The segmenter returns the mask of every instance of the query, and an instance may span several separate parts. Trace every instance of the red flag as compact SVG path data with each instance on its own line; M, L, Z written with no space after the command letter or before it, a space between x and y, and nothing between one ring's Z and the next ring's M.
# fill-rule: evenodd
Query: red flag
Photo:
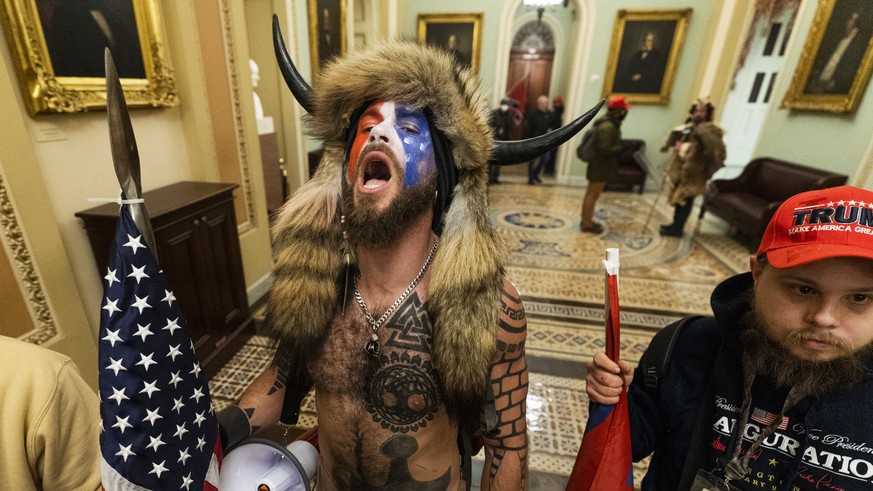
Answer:
M523 120L526 105L530 82L530 76L526 75L524 78L515 83L515 85L507 92L506 97L516 102L515 107L511 107L514 123L516 126L520 126Z
M567 491L633 491L632 455L626 391L622 391L619 402L613 405L591 403L589 409L589 417L578 454L566 488ZM606 353L614 361L618 360L620 355L620 319L618 289L618 249L607 249L609 261L603 261L607 268L606 285Z

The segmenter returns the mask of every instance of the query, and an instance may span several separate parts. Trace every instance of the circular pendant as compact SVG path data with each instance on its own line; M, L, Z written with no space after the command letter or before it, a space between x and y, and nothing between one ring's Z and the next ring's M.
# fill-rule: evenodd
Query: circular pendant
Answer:
M366 345L365 351L370 357L375 358L379 357L380 351L380 345L378 341L374 340L370 340Z

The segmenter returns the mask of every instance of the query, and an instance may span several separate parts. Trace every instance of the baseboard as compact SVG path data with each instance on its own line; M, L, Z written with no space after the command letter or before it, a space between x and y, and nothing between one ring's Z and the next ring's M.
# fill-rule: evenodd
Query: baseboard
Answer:
M253 283L247 290L247 298L249 306L252 306L258 303L269 291L272 286L273 280L273 276L271 272L269 272Z
M566 175L562 176L556 176L556 183L564 185L577 186L582 186L587 184L587 180L584 176L572 175Z

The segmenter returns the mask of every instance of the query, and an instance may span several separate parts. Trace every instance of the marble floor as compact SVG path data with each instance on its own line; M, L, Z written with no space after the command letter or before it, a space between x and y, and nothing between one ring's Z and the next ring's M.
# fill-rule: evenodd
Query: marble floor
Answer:
M547 178L543 185L529 186L521 173L505 173L500 184L490 188L492 218L511 249L507 273L523 297L528 319L527 357L530 369L530 388L527 402L532 490L563 489L573 464L587 418L588 401L584 391L585 364L603 345L604 295L602 259L608 246L620 248L621 347L623 359L636 363L654 332L684 315L709 313L709 293L723 279L748 269L748 249L728 236L726 227L714 217L699 221L695 212L686 227L685 238L666 238L658 235L658 225L672 221L672 210L654 189L643 194L605 191L598 203L595 219L605 225L604 233L594 235L580 232L579 214L585 186L556 185ZM212 378L210 386L217 410L237 398L272 357L265 338L256 335ZM299 425L302 430L317 424L311 395L305 402ZM646 462L635 466L635 482L639 484Z

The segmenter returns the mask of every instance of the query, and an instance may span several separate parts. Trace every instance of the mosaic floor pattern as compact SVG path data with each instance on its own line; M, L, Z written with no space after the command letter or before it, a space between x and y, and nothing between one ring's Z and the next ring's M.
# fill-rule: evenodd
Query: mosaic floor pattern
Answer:
M622 357L636 363L655 331L686 314L709 314L709 294L721 280L748 269L748 250L728 237L725 227L713 219L698 221L696 214L687 225L685 238L666 238L657 234L658 226L670 221L673 209L658 199L656 191L640 194L605 192L599 200L595 219L605 225L605 232L595 235L580 233L579 216L584 187L553 185L527 186L520 176L508 176L490 190L493 219L511 251L507 273L523 297L528 317L527 354L538 361L531 366L528 417L531 450L529 467L532 471L552 475L564 483L571 470L587 418L588 401L584 389L585 364L603 345L604 302L603 269L600 263L607 247L618 247L621 252L621 287ZM266 337L255 336L211 379L210 386L217 410L238 398L242 392L267 365L272 356ZM317 424L312 394L305 401L298 427L309 428ZM635 483L640 483L646 463L635 465Z

